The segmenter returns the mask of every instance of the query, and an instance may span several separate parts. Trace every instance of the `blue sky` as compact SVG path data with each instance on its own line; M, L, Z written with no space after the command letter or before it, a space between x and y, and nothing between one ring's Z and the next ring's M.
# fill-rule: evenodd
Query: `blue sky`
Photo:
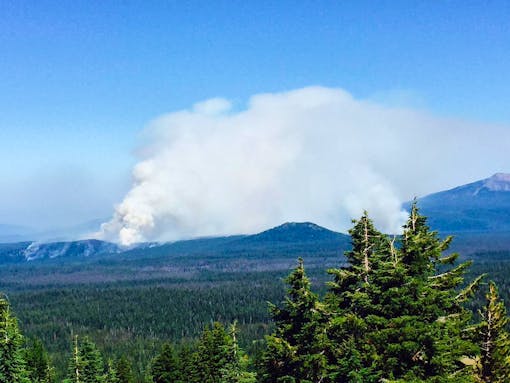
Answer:
M120 200L129 187L129 175L136 160L133 153L139 143L139 133L148 122L161 114L188 107L198 101L217 96L233 100L234 107L241 108L251 95L263 92L277 92L313 85L343 88L358 98L370 98L385 103L395 103L427 110L436 115L505 125L510 123L510 48L510 3L505 1L203 1L7 1L0 2L0 170L3 180L0 195L0 222L42 226L75 223L111 214L111 206Z

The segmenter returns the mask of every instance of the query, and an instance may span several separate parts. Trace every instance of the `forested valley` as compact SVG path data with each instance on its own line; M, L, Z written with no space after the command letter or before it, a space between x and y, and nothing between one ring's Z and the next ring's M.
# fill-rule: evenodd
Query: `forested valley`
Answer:
M190 276L144 280L22 288L18 285L1 285L6 293L0 301L0 382L151 382L160 383L183 382L459 382L510 382L510 341L505 303L510 301L508 281L510 265L506 251L473 255L474 263L447 250L452 238L442 238L427 226L426 220L414 205L402 236L395 239L380 233L366 214L355 222L350 232L352 248L333 262L330 256L323 258L321 264L303 254L290 274L280 269L259 271L205 270Z

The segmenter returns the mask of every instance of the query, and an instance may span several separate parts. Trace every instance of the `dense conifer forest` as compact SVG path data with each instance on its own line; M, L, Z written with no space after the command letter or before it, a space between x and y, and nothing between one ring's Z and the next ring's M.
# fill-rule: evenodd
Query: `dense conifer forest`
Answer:
M0 382L83 382L98 383L151 382L160 383L183 382L300 382L510 382L510 343L507 314L503 301L509 302L507 278L510 274L510 263L505 252L475 255L475 264L448 251L451 237L442 239L427 226L426 219L414 205L402 236L394 239L379 232L366 214L356 221L350 232L352 248L328 270L308 266L306 254L287 277L282 271L236 272L203 272L192 277L144 281L10 289L0 300Z

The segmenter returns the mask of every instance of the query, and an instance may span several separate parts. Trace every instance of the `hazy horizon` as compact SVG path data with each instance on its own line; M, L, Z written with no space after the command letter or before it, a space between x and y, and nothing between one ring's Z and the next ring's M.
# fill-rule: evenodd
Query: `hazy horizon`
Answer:
M0 46L5 54L0 62L0 170L3 180L0 192L0 224L29 227L37 231L49 231L99 220L108 222L100 236L126 242L252 231L291 220L310 221L342 232L351 217L368 208L382 227L392 231L401 220L400 203L412 198L486 178L497 172L510 172L510 162L504 155L510 140L510 83L505 73L510 64L510 24L510 4L500 1L476 5L462 2L389 4L320 2L259 2L255 4L207 3L199 1L183 4L23 2L8 1L1 4ZM365 148L371 155L359 155Z

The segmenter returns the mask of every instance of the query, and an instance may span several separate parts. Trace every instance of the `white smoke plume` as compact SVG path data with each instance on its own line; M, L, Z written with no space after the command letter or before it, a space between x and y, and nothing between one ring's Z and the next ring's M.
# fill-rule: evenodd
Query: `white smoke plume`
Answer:
M351 218L357 218L366 208L379 227L388 232L397 232L405 216L400 203L410 198L483 175L508 164L504 154L509 135L504 127L491 127L500 137L491 137L475 124L436 118L422 112L409 109L388 107L366 100L357 100L343 90L320 87L309 87L284 93L255 95L251 98L245 110L233 111L229 100L213 99L195 105L192 109L175 112L158 118L146 130L148 141L141 151L141 158L133 171L134 185L115 210L112 220L102 225L101 237L128 245L136 242L173 240L192 237L255 232L289 221L310 221L343 232L349 227ZM480 152L490 157L480 161Z

